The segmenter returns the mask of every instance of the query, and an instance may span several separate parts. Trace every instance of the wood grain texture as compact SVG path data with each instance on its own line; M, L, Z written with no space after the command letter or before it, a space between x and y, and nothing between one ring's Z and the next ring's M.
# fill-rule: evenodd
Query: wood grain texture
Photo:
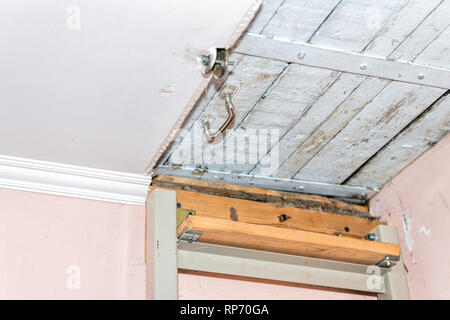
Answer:
M380 151L371 159L354 175L348 180L346 184L350 185L380 188L391 179L416 158L429 149L442 138L450 132L450 95L446 95L437 102L424 114L410 125Z
M344 0L339 5L322 25L310 42L312 44L324 47L329 48L352 52L361 52L387 22L394 17L397 13L407 2L407 0L357 0L359 1Z
M377 220L339 214L328 213L270 203L267 203L213 195L187 191L177 190L177 201L183 210L192 210L196 216L218 218L233 221L237 221L262 225L276 226L282 228L303 230L334 235L339 234L361 238L366 235L377 226L384 223Z
M186 228L203 233L197 241L199 242L274 252L317 258L371 265L378 263L387 256L400 257L400 245L335 236L293 229L284 229L271 226L261 225L193 215L186 218L178 228L179 237Z
M341 0L285 0L281 6L264 29L263 34L272 37L278 37L303 42L307 42L314 33L340 1Z
M282 163L278 171L273 175L284 178L291 178L304 166L323 148L352 120L354 116L360 112L367 105L386 87L389 81L372 78L366 78L361 84L341 105L312 133L284 163Z
M370 103L326 146L305 166L294 177L299 179L334 183L341 183L349 177L362 165L429 106L443 94L446 90L396 82L392 82Z
M247 31L253 33L260 34L275 14L283 2L285 0L264 0L261 5L260 11L258 13L250 26Z
M384 58L390 55L420 24L443 0L413 0L408 2L406 6L392 19L385 25L381 29L371 43L364 49L364 54Z
M288 192L229 184L178 177L170 176L158 175L152 178L152 187L163 187L178 190L196 192L213 195L225 196L233 198L263 202L264 203L270 203L279 207L288 206L327 213L342 214L367 218L371 218L367 206L351 204L325 197L292 192Z
M337 79L340 73L335 71L291 64L283 76L271 89L269 94L252 110L239 127L240 130L233 133L237 138L251 132L252 129L276 129L279 137L284 135L304 114L314 103ZM272 146L269 142L260 158L254 157L255 161L246 161L233 163L218 167L219 170L242 172L249 172ZM236 147L236 154L249 154L258 150L258 140L253 139L246 143L237 140Z
M226 118L224 103L215 88L209 88L184 127L189 130L188 139L178 139L174 144L192 144L192 138L203 141L185 157L179 157L183 145L173 146L168 164L181 164L190 168L201 166L210 170L335 183L347 181L353 185L379 188L381 182L393 176L443 134L438 125L445 126L445 120L434 115L446 116L444 110L436 107L425 116L439 124L434 127L422 121L407 126L442 94L443 90L335 71L250 56L234 55L235 67L224 83L236 85L238 89L233 98L238 114L223 143L219 138L215 143L207 143L201 129L194 130L193 122L209 118L214 132ZM259 14L248 31L266 36L304 42L327 48L423 65L450 69L450 57L448 45L450 41L450 0L273 0L265 0ZM395 137L400 141L407 140L406 135L415 141L415 147L409 150L389 141ZM252 133L268 134L265 144L251 137ZM270 135L270 129L278 130L274 141ZM402 130L407 127L405 137L400 139ZM403 72L392 71L397 75L405 77ZM270 162L277 157L277 167ZM214 156L223 161L214 163ZM420 134L428 135L418 141ZM425 81L431 78L425 74ZM412 127L418 133L410 132ZM400 151L394 150L395 145Z
M265 158L260 161L250 172L252 174L261 174L260 169L267 163L266 159L270 159L272 152L279 152L279 164L284 163L301 145L336 109L340 105L355 91L366 77L357 75L341 73L337 80L333 83L331 87L318 98L306 112L303 116L298 119L284 136L281 137L278 148L273 151L271 150ZM278 167L268 174L277 175Z
M420 55L414 59L415 64L416 63L449 69L450 69L450 29L448 26L435 40L426 47ZM450 17L450 11L449 13Z
M424 49L428 46L449 26L450 2L449 0L444 0L436 9L432 11L422 23L409 35L403 41L389 57L390 59L404 61L408 62L412 61L421 54Z

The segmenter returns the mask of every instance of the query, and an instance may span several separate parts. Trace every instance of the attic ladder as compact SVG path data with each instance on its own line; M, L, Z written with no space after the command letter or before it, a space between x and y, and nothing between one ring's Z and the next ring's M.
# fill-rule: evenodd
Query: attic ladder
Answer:
M222 184L232 196L228 197L220 193L221 184L206 182L194 182L173 177L157 177L147 200L146 227L146 298L151 299L178 299L178 273L180 269L331 287L376 293L379 299L409 299L408 286L399 247L396 229L375 220L342 214L332 214L288 206L275 205L270 202L279 195L286 198L286 194L275 191ZM360 206L344 204L330 199L338 210L358 210ZM315 196L301 198L314 202L322 200ZM363 240L364 235L371 235L376 241ZM202 188L209 193L198 192L196 188ZM244 195L252 200L241 199ZM394 260L399 260L393 267Z

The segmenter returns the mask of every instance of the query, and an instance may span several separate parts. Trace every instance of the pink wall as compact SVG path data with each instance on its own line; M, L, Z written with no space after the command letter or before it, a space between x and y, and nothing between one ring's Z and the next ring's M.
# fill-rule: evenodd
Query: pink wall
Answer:
M401 244L405 265L408 271L408 278L411 295L413 299L450 299L450 205L450 135L448 135L435 146L405 169L382 189L382 191L370 202L372 214L382 217L397 227L400 232Z
M144 231L144 207L117 204L34 193L0 189L0 299L14 299L18 298L33 299L144 299L145 274L144 253L145 236ZM355 293L302 286L293 286L251 281L245 281L190 274L179 274L179 298L184 299L374 299L374 297ZM80 288L77 289L76 273L79 269Z
M36 193L0 189L0 298L38 298L42 299L53 298L67 299L76 298L115 298L142 298L144 294L144 271L143 254L144 248L143 207L47 195ZM69 266L79 266L81 289L68 289L67 281L73 279L65 272L72 271Z

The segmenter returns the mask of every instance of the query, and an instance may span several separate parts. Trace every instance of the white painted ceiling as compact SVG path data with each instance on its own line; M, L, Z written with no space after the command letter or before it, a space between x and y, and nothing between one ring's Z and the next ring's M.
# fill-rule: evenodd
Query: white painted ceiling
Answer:
M0 155L13 156L132 173L141 174L202 81L199 64L196 59L201 50L224 45L251 4L253 0L150 0L62 0L1 0L0 5ZM77 9L80 23L77 29Z

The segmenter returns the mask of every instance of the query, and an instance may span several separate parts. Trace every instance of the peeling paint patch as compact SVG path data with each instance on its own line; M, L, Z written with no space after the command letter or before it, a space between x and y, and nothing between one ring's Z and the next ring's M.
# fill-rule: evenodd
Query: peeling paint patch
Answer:
M403 214L402 215L403 219L402 221L405 234L406 242L409 252L413 252L414 248L414 241L411 234L411 230L412 220L411 216L405 213Z
M431 233L431 231L428 227L428 229L424 226L422 225L420 228L419 233L423 233L422 232L424 233L426 237L429 237Z

